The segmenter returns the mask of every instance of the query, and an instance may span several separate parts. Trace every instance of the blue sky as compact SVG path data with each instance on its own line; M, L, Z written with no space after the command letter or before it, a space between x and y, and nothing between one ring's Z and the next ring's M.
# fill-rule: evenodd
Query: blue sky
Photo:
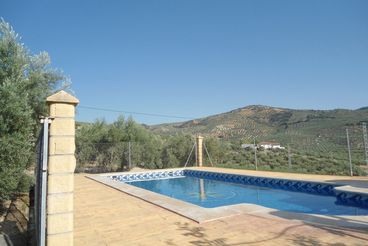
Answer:
M12 25L32 52L48 51L52 59L52 66L62 69L72 80L72 88L82 105L120 110L190 117L201 117L255 104L292 108L324 109L345 108L353 109L368 105L368 1L345 0L317 1L253 1L213 0L175 1L171 0L145 1L38 1L0 0L0 15ZM117 113L78 108L77 120L88 121L104 117L110 122L117 117ZM149 124L178 121L174 118L132 115L139 122Z

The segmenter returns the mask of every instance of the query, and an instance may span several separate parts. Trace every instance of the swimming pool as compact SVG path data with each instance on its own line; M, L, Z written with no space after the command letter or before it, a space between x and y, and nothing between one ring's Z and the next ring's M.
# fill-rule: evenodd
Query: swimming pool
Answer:
M368 215L368 209L338 204L335 196L327 195L321 195L277 189L253 185L246 185L187 176L181 177L153 180L128 182L128 184L148 190L206 208L212 208L236 204L247 203L255 204L270 208L293 212L332 215Z
M368 197L357 194L352 194L344 192L337 193L334 189L337 185L329 183L306 181L268 178L231 174L202 171L186 170L178 170L174 171L162 171L137 173L114 176L109 176L113 180L118 181L192 204L205 208L215 208L237 204L254 204L269 208L291 212L317 214L323 215L360 216L364 216L368 215Z

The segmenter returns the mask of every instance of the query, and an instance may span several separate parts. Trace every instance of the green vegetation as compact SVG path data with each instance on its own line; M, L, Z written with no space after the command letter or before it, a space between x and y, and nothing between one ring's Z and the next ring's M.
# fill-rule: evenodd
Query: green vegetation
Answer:
M349 166L347 158L335 158L327 156L316 155L313 153L305 153L298 151L294 151L291 155L291 165L289 166L287 150L263 150L265 149L257 151L258 170L287 172L320 174L343 175L350 175L349 170ZM228 150L228 155L225 162L217 162L219 167L223 167L245 169L255 169L255 163L254 150L233 150ZM353 165L353 171L354 175L366 175L362 168L356 165ZM231 147L236 148L233 144Z
M79 171L112 171L128 169L129 148L127 143L131 141L131 157L133 166L145 168L160 168L183 167L194 143L194 135L177 133L171 136L154 134L151 130L136 123L130 118L126 120L120 116L117 121L111 124L99 120L91 124L83 124L78 126L77 135L77 162ZM258 170L263 170L323 174L350 175L346 149L334 152L313 151L296 149L290 149L291 166L289 166L289 154L287 149L279 149L267 150L261 148L257 149ZM213 137L205 137L205 144L215 166L245 169L255 169L254 149L241 149L242 140L223 140ZM354 175L365 175L364 171L356 164L353 168ZM359 163L361 155L354 155L353 163ZM206 154L203 160L208 167L211 162ZM189 167L195 163L194 153L189 161Z
M138 166L146 168L160 168L179 167L184 163L193 144L193 139L188 135L178 135L170 137L162 137L153 133L142 126L136 123L130 118L126 120L121 116L113 124L108 124L102 120L98 120L91 124L85 124L77 126L76 139L76 153L78 166L77 169L82 170L88 170L88 168L98 171L106 171L123 170L128 168L129 158L129 141L131 145L131 162L134 166Z
M18 36L7 22L1 19L0 24L0 128L0 200L9 199L14 192L25 190L31 181L28 177L24 175L24 171L30 164L33 156L35 138L38 128L38 116L43 115L46 111L45 98L56 86L63 78L60 74L49 68L50 60L47 53L43 52L37 55L32 55L26 47L21 44Z

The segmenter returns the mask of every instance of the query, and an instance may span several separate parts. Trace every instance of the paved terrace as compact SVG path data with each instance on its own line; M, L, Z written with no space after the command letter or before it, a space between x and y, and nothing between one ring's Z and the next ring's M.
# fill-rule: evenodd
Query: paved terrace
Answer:
M368 231L309 224L296 220L288 219L281 212L279 216L267 217L251 214L238 215L202 224L197 223L167 210L139 199L87 178L82 174L75 174L75 208L74 235L75 245L186 245L196 245L200 246L209 245L368 245ZM352 177L295 174L227 169L213 168L201 168L202 170L215 171L269 177L278 177L294 179L335 182L364 187L368 187L368 177ZM347 222L354 224L353 220Z

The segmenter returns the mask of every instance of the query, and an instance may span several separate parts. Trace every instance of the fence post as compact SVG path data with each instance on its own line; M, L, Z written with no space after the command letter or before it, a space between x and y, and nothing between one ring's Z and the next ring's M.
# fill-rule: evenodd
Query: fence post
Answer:
M288 143L287 147L288 155L288 167L290 171L292 167L291 157L291 153L290 146Z
M254 152L255 164L255 169L258 170L258 164L257 151L257 147L255 137L254 139L254 146L253 144L254 148Z
M129 165L128 170L130 170L132 169L131 156L131 143L129 140L128 145L128 167Z
M203 137L199 135L196 138L196 163L198 167L202 167L203 159Z
M348 150L349 160L350 176L353 176L352 159L351 154L351 147L350 145L349 132L347 127L346 129L347 144Z
M76 164L75 153L75 108L79 101L78 99L69 94L64 91L60 91L46 98L49 106L49 112L50 116L53 120L50 126L49 137L49 155L48 174L47 197L47 245L59 245L68 246L73 245L73 211L74 203L73 199L74 185L74 172Z

